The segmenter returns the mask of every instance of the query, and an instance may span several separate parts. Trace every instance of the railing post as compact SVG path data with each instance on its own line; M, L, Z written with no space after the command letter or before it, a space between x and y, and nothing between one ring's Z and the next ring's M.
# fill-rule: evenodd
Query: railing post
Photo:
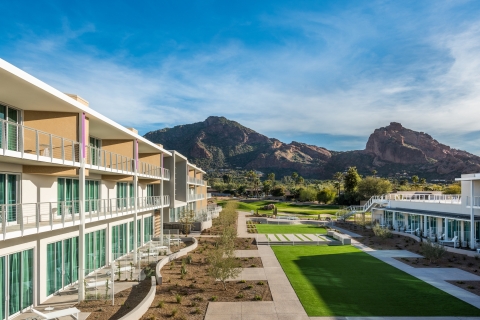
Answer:
M62 226L65 227L65 215L66 207L65 203L62 203Z
M19 217L20 222L21 234L23 237L24 233L24 228L23 213L21 209L22 207L21 203L20 205L13 205L15 208L15 213L17 217L17 220Z
M24 156L24 128L23 126L19 126L20 128L19 132L20 132L19 142L21 154L22 159Z
M3 239L4 241L6 237L7 223L6 215L7 215L6 207L5 205L1 205L2 213L2 227Z
M64 139L62 136L61 143L61 152L62 162L65 163L65 159L64 144Z
M40 154L39 145L39 141L38 130L35 130L35 137L36 147L35 145L36 149L37 160L38 162Z
M53 219L52 204L53 203L49 202L49 219L51 230L53 230ZM57 203L57 210L59 209Z
M53 135L49 134L49 147L51 162L53 162L53 145L52 136Z
M41 205L42 204L38 203L36 205L36 223L37 233L39 233L40 223L40 213Z

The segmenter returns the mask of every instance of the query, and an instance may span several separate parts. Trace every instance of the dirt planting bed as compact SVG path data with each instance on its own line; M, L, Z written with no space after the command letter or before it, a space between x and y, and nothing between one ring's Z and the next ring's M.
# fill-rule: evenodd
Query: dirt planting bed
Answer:
M191 264L186 257L173 261L162 268L163 285L158 285L155 299L151 307L142 319L203 319L207 309L208 303L212 301L227 302L254 301L273 301L267 281L235 281L227 282L226 291L221 282L216 281L207 275L207 256L209 251L213 249L218 238L206 238L202 237L196 250L190 253ZM239 267L249 268L254 267L262 267L261 258L237 258ZM181 276L182 260L187 271L185 275Z
M456 286L473 293L480 296L480 281L446 281Z
M255 239L253 238L236 238L235 241L235 250L258 250L257 246L255 243Z

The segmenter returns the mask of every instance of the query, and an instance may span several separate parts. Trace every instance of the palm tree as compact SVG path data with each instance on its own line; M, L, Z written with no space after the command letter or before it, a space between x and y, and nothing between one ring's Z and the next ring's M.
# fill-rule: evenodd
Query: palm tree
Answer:
M376 177L377 171L378 170L372 170L371 172L374 178Z
M415 191L418 187L419 177L417 175L413 175L415 176L412 176L411 180L412 180L414 188L415 188Z

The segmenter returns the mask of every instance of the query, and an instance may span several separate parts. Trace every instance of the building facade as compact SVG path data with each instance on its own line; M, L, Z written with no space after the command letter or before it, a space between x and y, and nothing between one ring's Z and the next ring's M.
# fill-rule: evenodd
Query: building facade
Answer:
M85 275L131 252L151 240L154 235L162 235L164 223L178 221L182 211L190 209L198 213L207 211L207 186L203 178L204 171L190 163L185 157L174 151L170 151L139 136L135 129L123 127L92 109L86 100L73 94L65 94L51 87L0 58L0 300L0 319L8 319L29 307L40 303L72 283L82 283ZM79 300L84 296L83 286L79 285Z
M455 195L434 194L427 192L419 192L407 194L391 194L386 197L387 203L384 207L372 208L372 219L382 225L400 231L420 234L433 240L453 241L452 246L473 249L480 248L480 174L463 174L458 180L461 184L461 194Z

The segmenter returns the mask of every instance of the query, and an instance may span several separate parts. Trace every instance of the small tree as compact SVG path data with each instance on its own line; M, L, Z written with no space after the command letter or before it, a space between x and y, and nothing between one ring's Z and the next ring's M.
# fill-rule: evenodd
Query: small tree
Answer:
M241 270L238 265L238 263L233 255L234 254L228 254L220 245L219 247L211 251L209 255L208 254L208 259L210 266L208 270L208 274L216 280L220 280L223 285L225 291L226 289L226 281L230 278L235 278L240 274Z
M356 167L350 167L347 172L344 176L344 188L346 193L352 193L356 191L358 184L361 180L361 178L357 171Z
M180 222L182 226L182 230L187 238L191 230L191 227L195 221L195 212L192 210L188 210L184 209L181 213L180 215L179 222Z
M382 240L386 240L388 238L392 238L393 236L392 232L387 228L380 227L380 226L377 222L372 229L375 235L376 236L380 237Z

